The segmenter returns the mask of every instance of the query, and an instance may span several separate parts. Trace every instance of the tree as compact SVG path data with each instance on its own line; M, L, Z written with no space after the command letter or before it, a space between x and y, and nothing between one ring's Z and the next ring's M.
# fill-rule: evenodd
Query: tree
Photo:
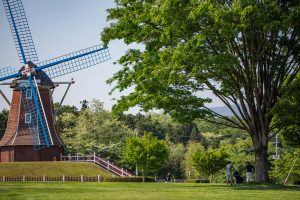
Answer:
M8 119L8 115L9 113L8 111L4 109L4 111L3 109L0 113L0 141L3 136L5 132Z
M128 138L126 142L126 146L123 153L123 159L127 162L131 164L137 165L138 169L142 171L143 177L143 182L145 179L145 175L150 172L152 172L159 169L159 168L163 167L168 157L168 151L167 146L164 141L158 139L150 133L146 133L143 137L139 138L134 137Z
M199 142L201 141L203 136L201 134L197 127L194 127L192 130L189 140L189 142Z
M237 128L247 131L252 138L255 154L256 182L268 182L268 165L267 158L269 134L277 125L271 123L273 115L270 111L276 104L283 83L289 84L294 80L300 69L299 61L300 5L299 1L293 1L289 4L275 0L195 0L162 0L158 1L138 0L116 0L117 7L108 10L108 19L111 23L102 34L102 39L106 44L115 39L122 39L127 44L136 43L144 45L142 49L131 49L117 61L124 67L107 82L116 84L113 90L121 91L134 86L134 91L120 99L114 108L114 112L120 112L137 105L146 111L153 108L162 109L176 119L184 121L191 121L197 118L205 118L209 115L217 117L226 121L228 126ZM237 120L233 120L226 116L222 116L205 107L211 100L200 95L203 90L209 90L229 108Z
M198 170L196 170L192 163L193 163L193 157L196 153L197 152L204 151L204 147L199 143L189 142L187 146L187 150L185 154L184 164L185 166L185 176L190 179L191 178L195 178L199 177L200 173L199 175Z
M282 94L279 99L278 103L273 110L275 117L273 122L279 124L278 131L282 136L287 145L294 147L300 147L300 120L299 116L300 110L300 74L291 84L285 85L282 89Z
M298 148L286 148L281 151L280 159L275 160L271 163L273 164L270 172L272 180L273 181L277 183L282 184L284 183L287 176L288 176L289 172L291 172L287 182L292 184L299 185L300 181L300 159L299 161L300 153L300 149Z
M81 111L85 110L85 109L89 108L89 102L86 100L82 100L81 102L80 100L81 106Z
M235 170L237 170L243 177L245 174L245 167L247 163L248 162L253 163L254 161L254 152L253 148L251 144L251 139L249 138L245 140L240 139L238 140L237 140L235 144L230 144L232 143L227 144L223 144L221 148L223 148L225 152L229 155L229 158L233 165Z
M184 174L184 162L185 148L183 144L174 144L170 143L168 146L169 157L168 158L168 172L169 172L176 178L182 178Z
M54 107L56 114L56 125L59 133L60 133L64 130L69 129L75 126L76 120L76 119L79 115L80 112L78 110L75 106L63 105L58 104L60 103L54 103Z
M57 116L59 116L64 113L71 113L75 115L78 115L79 113L78 109L74 106L66 105L61 105L58 103L54 103L54 108Z
M222 169L224 169L228 161L227 160L229 156L223 149L219 149L221 150L209 150L205 152L203 151L198 151L193 155L192 164L198 172L199 174L203 174L210 178L210 182L212 183L213 178L216 173Z
M107 159L113 160L115 162L119 163L121 160L122 151L124 147L126 139L130 136L132 132L123 124L116 119L107 111L103 107L103 103L97 100L93 100L88 107L80 112L79 116L75 116L74 114L70 113L66 113L62 115L61 122L64 125L61 134L63 140L67 147L68 152L73 153L78 153L89 154L96 153Z
M168 115L153 113L149 113L146 115L139 113L135 115L130 114L126 115L122 113L118 113L117 116L118 120L122 122L127 126L139 134L143 134L143 132L151 132L159 139L165 139L173 143L182 143L186 144L190 140L198 140L202 137L199 132L195 123L180 123L176 122Z

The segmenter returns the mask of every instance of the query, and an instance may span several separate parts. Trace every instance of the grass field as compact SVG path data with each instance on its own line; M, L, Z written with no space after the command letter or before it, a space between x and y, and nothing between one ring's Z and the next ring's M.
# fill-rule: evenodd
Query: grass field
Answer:
M50 182L46 183L38 182L0 182L0 199L7 200L11 199L16 200L20 199L24 200L29 199L53 199L57 200L62 199L64 200L69 199L90 199L113 200L132 200L136 199L143 200L154 200L158 199L165 200L232 200L287 200L300 200L300 188L289 186L285 187L276 185L251 185L231 186L212 184L175 183L109 183L105 182L101 183L78 183L70 182L66 183L58 182Z
M40 177L44 175L51 177L56 177L64 175L67 176L81 176L79 175L88 176L97 176L98 174L103 177L112 177L112 174L103 169L95 164L91 163L85 163L63 162L9 162L5 163L0 163L0 176L13 177L20 177L25 176L36 177Z

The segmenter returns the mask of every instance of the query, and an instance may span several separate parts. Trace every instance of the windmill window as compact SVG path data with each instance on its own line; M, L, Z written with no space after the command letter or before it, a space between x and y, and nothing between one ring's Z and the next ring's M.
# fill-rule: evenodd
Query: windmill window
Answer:
M28 123L26 124L31 123L31 113L25 113L25 123Z
M32 99L32 90L31 89L27 89L26 92L26 99Z

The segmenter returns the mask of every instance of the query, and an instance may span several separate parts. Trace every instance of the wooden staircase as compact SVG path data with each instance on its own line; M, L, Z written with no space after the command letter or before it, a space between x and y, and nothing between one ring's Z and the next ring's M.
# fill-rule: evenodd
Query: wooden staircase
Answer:
M95 155L75 155L73 156L61 156L61 161L80 162L92 162L111 172L116 175L123 177L129 176L130 177L135 175L127 171L127 169L121 168L106 160L102 158Z

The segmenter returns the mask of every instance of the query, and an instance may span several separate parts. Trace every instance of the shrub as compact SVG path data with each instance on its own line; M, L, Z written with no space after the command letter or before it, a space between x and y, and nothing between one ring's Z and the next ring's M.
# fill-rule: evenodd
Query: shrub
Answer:
M190 180L186 180L183 182L188 183L207 183L211 182L207 179L188 179Z
M104 182L143 182L143 177L116 177L114 178L104 178ZM153 177L145 177L145 182L155 182L155 178Z

